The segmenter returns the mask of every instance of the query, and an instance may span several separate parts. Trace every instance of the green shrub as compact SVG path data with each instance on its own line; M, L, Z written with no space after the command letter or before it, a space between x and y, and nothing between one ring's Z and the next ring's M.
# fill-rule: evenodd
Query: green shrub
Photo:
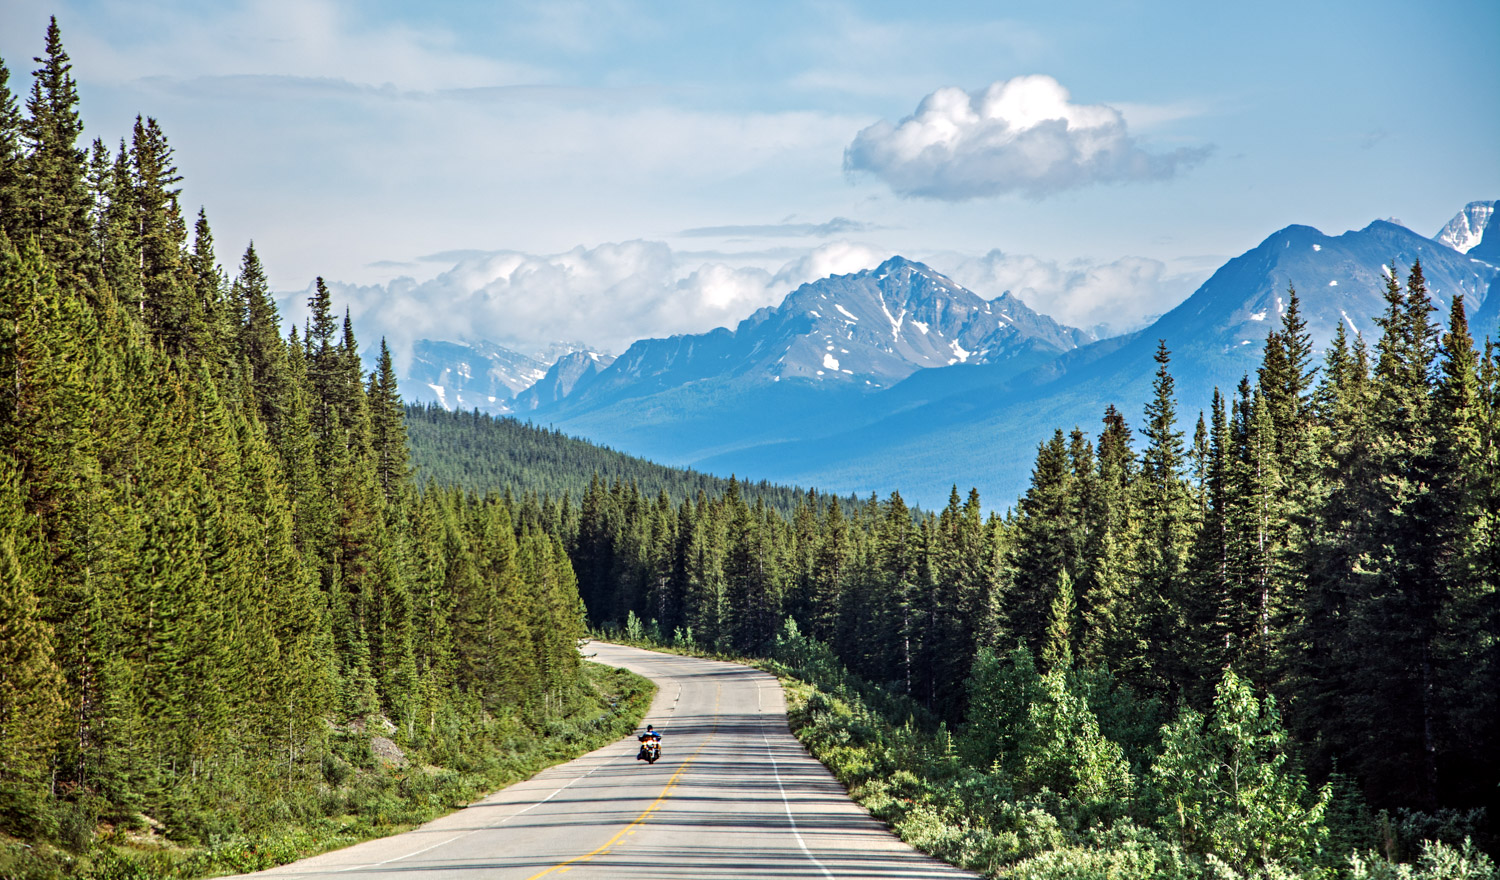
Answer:
M325 754L321 762L321 769L324 780L331 786L342 786L354 772L353 766L341 757L333 753Z
M1393 863L1372 852L1351 854L1349 862L1348 880L1494 880L1499 876L1494 861L1487 855L1474 847L1471 840L1465 839L1461 846L1453 847L1439 841L1428 841L1423 844L1421 853L1415 865Z
M1322 817L1332 793L1326 785L1318 796L1310 798L1304 777L1291 764L1285 749L1286 736L1271 696L1259 702L1248 683L1227 669L1216 693L1213 714L1206 718L1187 708L1163 731L1163 751L1151 771L1165 807L1164 824L1188 852L1217 855L1238 872L1284 863L1308 867L1320 851L1328 832Z

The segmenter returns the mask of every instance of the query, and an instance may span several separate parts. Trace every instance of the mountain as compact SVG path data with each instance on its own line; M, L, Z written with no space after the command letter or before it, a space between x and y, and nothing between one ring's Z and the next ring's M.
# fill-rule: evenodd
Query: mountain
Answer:
M958 363L1038 362L1092 340L1089 335L1036 313L1008 292L989 302L924 265L896 257L873 269L805 284L790 293L778 307L760 309L732 331L722 327L708 333L638 341L586 388L560 401L555 413L573 414L618 401L704 381L723 381L752 386L791 380L869 390L885 388L919 370Z
M512 411L519 413L531 412L543 406L557 403L574 391L588 386L607 367L616 360L611 356L584 349L567 353L555 361L540 380L516 395L511 404Z
M466 342L448 342L422 339L413 344L410 363L398 381L408 402L435 403L449 410L478 410L494 414L509 413L514 394L530 387L546 375L547 363L486 341Z
M1021 375L977 375L948 368L917 375L881 396L887 400L910 399L857 429L739 450L694 461L696 467L717 472L736 471L793 483L816 474L819 485L837 491L884 492L897 487L912 501L939 504L952 484L977 486L989 504L1008 505L1026 488L1037 445L1056 429L1078 427L1095 436L1104 407L1113 403L1134 426L1139 424L1155 370L1153 355L1160 338L1170 347L1179 405L1179 428L1190 436L1198 412L1208 406L1214 386L1228 393L1258 366L1267 332L1277 326L1290 286L1296 287L1305 321L1318 349L1325 346L1339 323L1363 334L1372 346L1379 333L1372 319L1382 312L1385 276L1393 270L1402 282L1411 263L1419 258L1441 321L1454 294L1463 293L1471 315L1488 313L1494 305L1487 296L1500 270L1397 225L1379 220L1363 229L1329 237L1306 225L1286 227L1221 268L1190 297L1143 331L1071 350ZM913 396L904 385L923 384L922 393ZM1477 335L1493 331L1476 324Z
M1484 234L1492 219L1497 201L1473 201L1467 205L1433 238L1461 253L1470 253L1473 248L1483 242ZM1491 241L1491 245L1500 245L1500 236L1494 236Z
M708 333L638 341L607 368L554 403L541 402L533 418L564 426L593 440L672 463L682 463L751 446L800 438L862 423L883 414L870 400L915 373L959 365L1015 376L1092 340L1089 335L1034 312L1009 293L988 301L929 268L897 256L872 270L824 279L796 288L777 307L760 309L732 330L723 327Z
M1172 354L1182 430L1189 433L1216 387L1227 393L1258 367L1267 333L1279 325L1291 286L1296 288L1308 330L1320 350L1340 324L1374 344L1386 277L1401 279L1419 258L1441 321L1454 295L1463 294L1476 336L1496 335L1500 322L1500 260L1483 258L1500 236L1487 234L1495 202L1475 202L1431 240L1385 220L1333 237L1307 226L1288 226L1224 265L1189 298L1137 333L1100 341L1034 312L1009 293L988 301L922 264L897 257L872 270L822 279L791 291L777 307L760 309L730 330L638 341L615 361L585 352L568 353L543 372L538 360L522 393L471 381L495 353L443 348L445 371L426 380L443 391L442 405L518 412L581 437L662 462L865 495L899 488L910 502L940 506L953 485L978 487L989 504L1003 507L1025 490L1037 445L1059 427L1095 435L1105 405L1113 404L1135 425L1151 390L1157 341L1164 338Z

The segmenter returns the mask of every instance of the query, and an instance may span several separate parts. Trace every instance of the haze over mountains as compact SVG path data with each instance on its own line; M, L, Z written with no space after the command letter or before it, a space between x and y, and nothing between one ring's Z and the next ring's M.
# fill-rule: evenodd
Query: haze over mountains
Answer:
M487 344L419 343L402 386L406 398L501 414L511 412L658 462L858 493L899 491L924 506L943 503L951 485L976 486L992 507L1011 505L1027 483L1037 445L1059 427L1096 434L1105 405L1114 404L1134 427L1150 390L1157 340L1166 339L1178 392L1180 429L1188 432L1216 386L1227 393L1258 366L1266 334L1279 325L1289 287L1296 287L1309 331L1320 350L1341 323L1374 344L1386 275L1403 280L1413 261L1421 260L1432 297L1444 317L1453 296L1462 294L1476 337L1492 336L1500 320L1500 297L1490 296L1500 274L1500 234L1490 233L1495 202L1473 202L1432 239L1385 220L1333 237L1307 226L1288 226L1223 266L1188 299L1137 333L1101 340L1037 313L1008 293L988 301L922 264L896 256L872 270L822 279L793 290L778 307L760 309L732 329L638 341L615 360L581 349L548 364Z

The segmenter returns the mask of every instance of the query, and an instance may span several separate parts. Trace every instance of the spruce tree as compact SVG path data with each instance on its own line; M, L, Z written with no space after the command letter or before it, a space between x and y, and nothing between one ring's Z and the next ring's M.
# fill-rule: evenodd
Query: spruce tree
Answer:
M25 206L25 155L23 151L23 120L16 97L9 87L10 70L0 58L0 233L14 242L18 241L24 229L28 213Z
M845 587L846 570L852 554L852 545L849 527L838 498L830 499L825 511L813 564L808 626L808 633L814 638L827 642L832 640L836 632L841 593ZM738 497L732 485L733 497Z
M1433 684L1436 768L1444 800L1483 801L1474 780L1490 778L1497 766L1495 753L1500 703L1495 691L1496 675L1490 656L1495 627L1496 572L1490 562L1495 548L1494 491L1495 458L1484 442L1484 425L1490 418L1481 381L1480 361L1469 332L1462 294L1452 299L1447 330L1441 338L1440 367L1431 412L1433 421L1432 554L1439 593L1431 655Z
M1142 526L1136 549L1141 589L1135 600L1134 625L1139 654L1123 659L1125 672L1160 689L1180 680L1175 666L1179 663L1177 634L1184 630L1177 618L1182 607L1183 576L1192 526L1187 487L1183 477L1184 460L1183 435L1176 425L1175 384L1169 369L1170 355L1162 339L1154 356L1158 367L1153 384L1153 396L1145 406L1140 476L1137 484Z
M1097 478L1086 506L1086 576L1076 589L1081 627L1078 637L1080 659L1091 665L1102 663L1118 670L1139 653L1134 616L1127 589L1135 576L1136 566L1128 551L1135 543L1140 523L1135 494L1136 473L1130 431L1122 415L1111 404L1102 418L1104 426L1097 445Z
M1063 433L1058 428L1049 441L1040 445L1029 488L1018 504L1020 514L1016 557L1011 563L1013 574L1003 600L1008 632L1035 652L1041 650L1060 576L1066 573L1071 580L1078 567L1076 559L1080 525L1074 518L1077 509L1075 479Z
M201 207L194 226L192 250L187 259L187 268L191 281L192 296L183 311L184 327L175 333L184 353L190 362L207 364L212 377L218 382L229 384L238 359L231 356L231 341L238 333L238 315L231 315L226 280L215 254L212 234L205 211Z
M78 111L77 85L71 74L71 61L63 47L56 16L50 18L43 55L32 59L41 66L34 71L33 87L26 105L27 117L20 126L26 145L26 167L22 200L26 213L20 233L34 237L59 273L68 279L80 277L86 260L88 204L85 151L76 144L84 129Z
M376 480L384 497L388 503L404 488L409 476L409 470L404 412L399 395L391 354L386 342L382 338L379 364L369 383L369 402L372 446L375 457Z
M136 118L130 150L132 176L131 201L135 253L142 283L141 314L154 339L170 354L181 355L191 350L195 340L201 340L207 329L203 314L194 307L192 284L184 277L182 259L187 233L178 202L180 177L173 162L173 152L156 120Z

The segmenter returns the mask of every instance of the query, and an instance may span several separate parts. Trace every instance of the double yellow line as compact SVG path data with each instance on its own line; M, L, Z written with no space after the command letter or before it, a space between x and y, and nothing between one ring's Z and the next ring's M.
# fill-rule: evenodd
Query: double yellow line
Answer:
M714 719L709 737L687 758L683 761L678 770L671 776L658 797L637 817L602 845L590 852L560 863L531 876L526 880L535 880L556 872L561 873L598 855L606 853L624 836L643 823L664 803L677 783L678 779L698 755L715 738L719 714L718 710L722 693L722 685L717 689L713 715Z

